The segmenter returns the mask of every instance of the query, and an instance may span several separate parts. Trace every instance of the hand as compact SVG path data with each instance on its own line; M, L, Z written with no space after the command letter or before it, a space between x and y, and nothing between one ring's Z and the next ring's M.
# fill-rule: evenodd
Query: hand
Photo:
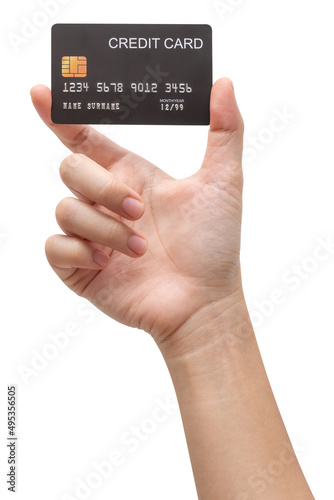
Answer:
M60 172L62 179L76 197L62 200L56 210L57 220L65 235L53 235L46 241L46 255L51 266L66 285L79 295L88 299L105 313L123 324L143 329L151 334L158 344L175 332L197 312L212 303L219 303L240 293L241 285L239 258L242 192L242 172L241 168L243 133L243 121L236 103L232 83L227 79L221 79L213 85L210 107L211 120L206 153L202 166L195 174L181 180L174 179L146 160L112 142L93 128L83 125L54 125L50 118L51 94L48 88L41 85L35 86L31 91L32 100L37 111L46 124L73 153L61 163Z

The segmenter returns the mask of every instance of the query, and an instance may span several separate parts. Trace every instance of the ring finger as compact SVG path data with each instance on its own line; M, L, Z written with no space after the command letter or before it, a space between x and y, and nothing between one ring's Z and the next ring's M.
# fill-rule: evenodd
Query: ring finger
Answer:
M56 209L56 218L59 225L64 232L85 239L89 240L114 249L131 257L138 257L144 254L147 249L147 240L142 236L127 225L120 221L75 198L64 198L58 205Z

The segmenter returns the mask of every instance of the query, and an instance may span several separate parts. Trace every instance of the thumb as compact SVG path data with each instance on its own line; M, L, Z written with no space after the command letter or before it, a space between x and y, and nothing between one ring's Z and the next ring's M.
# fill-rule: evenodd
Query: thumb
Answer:
M210 127L206 152L201 171L210 170L210 177L214 176L215 180L226 176L226 169L231 168L236 174L240 169L240 176L241 174L244 123L236 101L232 82L227 78L220 78L212 87L210 103Z

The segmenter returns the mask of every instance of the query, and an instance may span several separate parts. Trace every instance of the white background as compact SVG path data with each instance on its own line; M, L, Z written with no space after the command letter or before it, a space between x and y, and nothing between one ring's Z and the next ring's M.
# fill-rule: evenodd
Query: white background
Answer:
M320 238L334 240L333 153L333 13L331 0L280 0L227 0L222 2L173 0L163 3L151 0L93 1L67 0L35 33L15 50L8 36L21 35L25 19L36 20L43 7L37 0L20 0L2 5L1 124L2 151L0 193L1 333L1 453L0 495L6 492L6 386L15 383L18 387L18 499L61 500L66 492L74 498L78 479L84 481L94 470L92 463L106 460L112 451L119 450L125 460L87 499L196 499L196 493L178 409L145 435L135 451L121 441L123 434L138 425L149 425L158 400L175 399L172 384L160 353L148 334L118 324L69 291L49 268L44 253L44 239L58 231L54 216L55 205L69 192L61 183L56 169L68 151L42 123L30 103L29 88L38 83L50 84L50 27L55 23L206 23L212 25L214 41L214 79L228 75L234 82L238 102L245 120L244 209L242 240L242 265L245 294L272 387L301 465L317 500L333 500L333 412L334 252L322 250L323 261L313 259ZM205 149L208 127L122 126L103 129L117 143L142 155L178 179L191 174L200 167ZM41 353L54 334L72 326L81 330L45 367L24 382L18 366L31 367L34 349ZM289 114L279 131L269 131L277 112ZM281 304L271 305L267 302L275 289L281 290ZM295 265L304 269L299 280L291 281ZM258 149L250 149L255 137Z

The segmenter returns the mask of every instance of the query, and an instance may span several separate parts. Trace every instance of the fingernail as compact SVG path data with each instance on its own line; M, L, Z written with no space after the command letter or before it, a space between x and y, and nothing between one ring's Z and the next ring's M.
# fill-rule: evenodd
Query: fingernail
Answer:
M129 238L128 243L128 248L132 251L138 255L142 255L146 252L147 248L147 241L144 239L136 235L133 235Z
M143 214L144 210L144 204L140 201L134 198L130 197L126 197L123 202L122 205L122 210L128 215L133 218L138 218Z
M110 260L110 257L105 254L104 253L97 250L96 249L93 253L93 259L95 263L101 267L105 267L109 264Z

